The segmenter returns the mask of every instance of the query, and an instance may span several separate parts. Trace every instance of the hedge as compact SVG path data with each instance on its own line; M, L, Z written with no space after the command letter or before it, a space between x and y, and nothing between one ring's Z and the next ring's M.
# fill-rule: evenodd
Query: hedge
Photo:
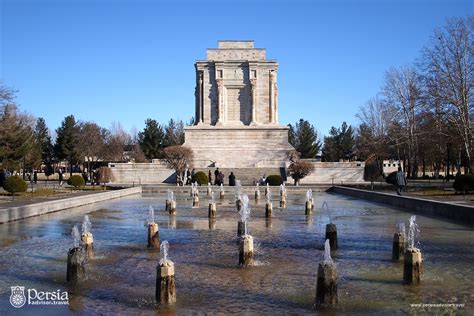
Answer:
M198 171L200 172L195 173L194 177L194 181L195 181L200 185L207 185L209 181L208 177L206 173L202 171Z
M278 186L282 184L283 183L283 179L282 179L281 175L269 175L266 179L266 181L269 185L274 186Z
M27 184L21 177L17 176L11 176L7 178L6 178L4 182L3 188L8 192L13 195L18 192L24 192L27 190L28 186Z
M74 186L76 188L84 186L85 184L83 177L79 175L73 175L68 179L67 184L70 185Z

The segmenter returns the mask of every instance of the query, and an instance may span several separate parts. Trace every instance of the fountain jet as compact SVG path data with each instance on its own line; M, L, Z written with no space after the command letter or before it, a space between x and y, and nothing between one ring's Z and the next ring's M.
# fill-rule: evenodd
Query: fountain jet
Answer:
M271 200L272 195L271 192L271 191L267 183L266 194L266 200L265 213L265 217L270 218L268 217L272 217L272 213L273 207Z
M397 225L398 230L394 235L393 239L392 254L392 262L396 262L403 258L405 250L405 243L406 239L405 228L405 223L402 222Z
M217 209L214 196L214 192L211 192L211 199L209 203L208 214L209 219L214 218L216 217L216 213Z
M82 228L81 241L84 246L87 258L92 258L93 256L93 236L91 232L91 223L88 216L87 213L84 217L82 224Z
M280 195L280 208L286 208L286 198L287 194L286 192L286 188L284 184L281 184L280 187L279 191Z
M243 235L241 235L239 243L239 265L242 267L247 267L253 263L253 237L248 234L247 222L250 214L249 199L247 195L245 194L242 199L243 204L242 208L239 212L241 216L241 222L243 222L244 230Z
M67 262L67 274L66 279L68 283L74 285L81 282L85 279L85 272L86 256L84 250L79 245L80 236L79 231L75 224L71 233L73 237L74 243L74 247L69 249L68 253Z
M416 223L416 216L414 215L409 218L408 243L408 248L405 252L404 257L404 263L403 280L405 284L421 284L422 264L422 257L421 250L416 247L416 240L419 235L419 229Z
M327 238L325 242L324 253L324 258L323 262L318 265L317 281L316 290L315 304L317 308L336 305L338 301L337 286L337 272L336 265L331 257L331 251L330 242Z
M155 296L157 302L161 304L171 304L176 302L175 274L174 269L174 263L170 260L168 258L169 243L166 240L161 243L160 248L162 254L162 258L159 263L157 267L156 289Z
M306 194L305 211L305 215L307 215L311 214L313 209L312 194L312 190L310 189L308 190L307 190Z
M157 223L155 223L154 214L154 210L152 206L149 206L149 213L147 221L148 223L148 248L151 249L159 249L160 244L159 233L159 228Z

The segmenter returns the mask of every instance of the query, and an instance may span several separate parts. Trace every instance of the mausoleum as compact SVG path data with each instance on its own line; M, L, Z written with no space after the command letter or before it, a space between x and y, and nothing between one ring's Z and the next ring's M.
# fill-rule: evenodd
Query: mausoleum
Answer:
M288 143L288 126L278 125L278 62L266 59L266 50L262 48L254 48L254 41L218 41L218 48L207 49L207 59L195 61L196 77L195 100L195 125L185 128L185 145L191 148L194 153L194 166L200 168L215 166L227 168L284 167L287 160L287 152L294 148Z

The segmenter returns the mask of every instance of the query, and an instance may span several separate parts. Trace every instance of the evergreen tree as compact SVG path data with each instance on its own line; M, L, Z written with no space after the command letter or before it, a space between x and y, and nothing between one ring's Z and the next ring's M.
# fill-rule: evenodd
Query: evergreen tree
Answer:
M319 141L317 133L312 125L306 120L301 119L295 124L295 128L290 124L287 126L290 128L289 133L289 141L292 146L300 153L300 158L313 158L317 155L321 148L321 142Z
M331 129L328 136L324 138L324 145L322 159L324 161L336 162L340 159L352 159L354 155L354 148L355 142L353 130L351 126L348 126L346 122L342 122L341 128L337 129L333 126Z
M42 162L45 164L47 169L53 168L52 166L54 155L54 148L51 139L50 135L49 130L45 122L44 118L41 117L37 119L34 133L35 137L35 141L37 145L40 149Z
M0 115L0 161L5 169L12 171L19 168L21 162L25 160L27 155L31 148L33 141L33 133L31 127L28 125L24 116L18 114L15 104L9 103L11 104L2 104Z
M56 157L61 160L67 160L70 166L70 173L72 177L72 166L79 161L79 154L77 146L78 142L78 130L74 116L70 114L70 116L65 117L60 127L56 131L57 136L55 145L54 150Z
M166 147L178 145L182 145L184 142L184 123L181 121L176 121L172 119L170 119L169 123L165 127L164 132L165 134L163 142L164 147Z
M160 158L162 155L162 150L164 147L164 133L163 129L156 120L148 118L145 122L146 125L143 131L138 133L138 140L144 154L147 159Z

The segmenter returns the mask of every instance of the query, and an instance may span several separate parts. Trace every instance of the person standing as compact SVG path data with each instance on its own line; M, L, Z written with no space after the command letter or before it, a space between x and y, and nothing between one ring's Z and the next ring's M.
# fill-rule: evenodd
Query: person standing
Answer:
M211 183L212 183L212 174L210 170L208 172L208 182Z
M63 184L63 173L62 168L59 168L58 172L59 176L58 174L59 182L59 186L62 186Z
M401 195L401 191L403 190L406 185L406 179L401 167L398 167L398 170L396 174L396 182L397 194L400 195Z
M228 178L229 180L229 186L234 186L236 185L235 176L233 173L234 172L231 172Z
M219 177L219 168L217 168L214 173L215 177L214 180L215 178L215 183L213 184L217 185L220 185L218 177Z

